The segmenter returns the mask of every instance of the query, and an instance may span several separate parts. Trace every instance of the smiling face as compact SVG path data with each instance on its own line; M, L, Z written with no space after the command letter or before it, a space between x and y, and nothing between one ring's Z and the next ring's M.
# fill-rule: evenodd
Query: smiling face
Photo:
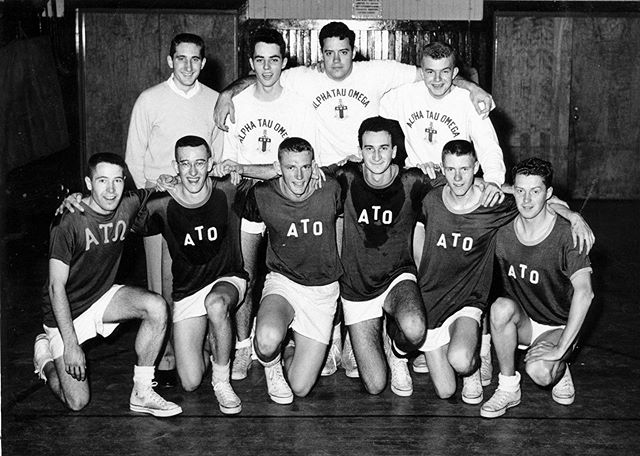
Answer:
M362 136L362 144L361 151L364 163L365 171L377 175L381 175L389 171L393 160L396 155L397 147L392 145L392 138L390 133L386 131L380 131L376 132L370 131L366 131Z
M449 92L453 83L453 79L458 75L458 69L455 65L453 56L438 59L428 56L422 58L421 66L424 82L430 94L435 98L441 98Z
M171 56L167 56L167 61L169 66L173 71L173 75L174 81L180 90L187 91L194 86L199 76L200 72L205 65L206 59L201 56L201 49L198 45L191 43L184 42L177 45L175 53Z
M280 47L274 43L269 43L259 42L255 44L253 56L250 60L250 67L255 71L258 83L264 87L271 87L279 81L282 71L287 63L287 59L281 55Z
M187 192L194 194L199 193L205 185L213 165L213 160L209 155L205 146L201 145L196 147L179 147L176 154L177 160L173 162L174 168L181 178L182 185Z
M312 151L289 151L283 150L279 159L279 165L284 185L284 190L287 195L296 198L303 196L308 190L311 179L314 161Z
M124 186L124 169L120 166L115 164L104 162L97 164L91 177L85 177L85 182L90 194L89 206L95 211L102 214L106 214L115 211L122 197Z
M479 163L471 154L457 155L448 153L443 155L443 171L448 185L455 196L461 197L467 194L474 182L474 177L479 168Z
M546 187L542 177L537 175L532 175L516 174L514 184L514 195L518 211L523 218L530 220L536 218L544 210L547 201L552 195L553 191L553 187Z
M337 37L324 38L322 45L322 49L325 71L328 77L334 80L339 81L344 79L351 73L354 55L354 51L348 38L341 39Z

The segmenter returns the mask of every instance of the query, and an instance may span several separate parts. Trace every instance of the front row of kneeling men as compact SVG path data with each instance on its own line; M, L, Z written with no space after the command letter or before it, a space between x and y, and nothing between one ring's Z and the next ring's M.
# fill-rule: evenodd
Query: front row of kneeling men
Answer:
M182 412L180 406L162 399L153 389L154 364L164 342L168 321L171 316L178 375L185 390L196 390L211 363L211 382L222 413L239 413L242 406L230 383L230 358L233 347L232 315L245 294L247 275L243 268L239 236L241 218L265 224L268 236L266 263L268 271L256 320L253 348L264 369L270 399L284 405L308 394L320 375L330 339L339 297L363 385L368 393L377 394L385 390L390 366L392 392L406 397L413 389L402 377L407 357L423 352L438 397L447 398L455 395L458 376L462 377L462 401L473 405L483 402L483 385L492 379L480 377L479 340L487 311L500 372L497 391L481 407L481 417L493 418L520 403L520 375L515 369L516 347L527 349L524 360L527 373L539 386L553 385L552 398L563 405L573 402L575 393L567 363L593 296L587 253L594 241L588 225L552 194L550 163L533 157L514 166L512 194L484 206L482 180L474 178L479 166L472 143L454 139L443 148L442 175L432 179L417 168L403 168L396 163L395 124L378 116L365 120L358 131L362 161L315 169L313 147L304 139L291 137L281 143L275 165L214 164L207 141L194 135L182 138L176 143L174 168L181 179L165 193L144 190L123 194L125 165L119 155L99 154L91 156L86 184L90 194L84 197L75 212L66 211L55 219L50 235L49 277L44 306L44 333L35 338L35 369L67 407L78 411L89 402L89 389L82 343L98 334L108 336L122 320L142 319L135 344L137 356L130 410L168 417ZM173 311L161 297L138 287L113 285L125 238L131 230L144 235L164 234L173 259ZM499 298L488 308L495 263L499 269ZM421 255L412 253L413 228L425 231ZM336 219L345 215L341 257L336 242ZM238 176L261 180L245 180L235 187Z

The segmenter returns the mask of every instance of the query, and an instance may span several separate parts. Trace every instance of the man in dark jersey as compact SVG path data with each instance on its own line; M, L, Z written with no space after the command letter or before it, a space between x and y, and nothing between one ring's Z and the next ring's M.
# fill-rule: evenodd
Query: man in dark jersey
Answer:
M519 405L521 398L520 375L515 369L515 347L527 350L524 359L526 372L535 383L541 386L552 386L552 399L559 404L568 405L575 400L575 390L567 363L593 298L591 282L591 266L586 250L577 248L568 222L557 217L549 208L549 199L553 193L551 163L535 158L530 158L519 163L513 169L515 199L519 214L514 221L498 230L496 242L496 256L503 283L502 296L492 304L490 319L492 336L500 370L498 387L492 397L481 406L481 417L493 418L503 415L507 409Z
M208 347L204 349L208 326L211 351L212 385L222 413L235 414L241 411L241 401L231 387L229 359L233 345L232 314L245 295L247 275L243 268L239 237L240 219L236 209L236 187L227 179L215 179L208 176L213 166L211 151L205 139L195 136L184 136L176 142L174 167L180 178L180 183L168 190L169 195L157 193L149 199L139 223L144 225L143 234L150 235L161 233L166 240L173 262L173 338L177 369L183 388L187 391L198 389L208 362Z
M269 396L275 403L288 404L293 401L293 395L304 397L311 390L320 373L330 338L339 290L338 278L343 274L336 243L335 220L342 209L340 185L330 177L321 188L311 184L314 161L314 149L305 139L291 136L281 142L278 151L278 161L273 165L238 165L230 161L219 168L225 172L237 172L253 178L265 179L278 178L258 183L248 194L244 215L247 220L265 223L269 239L266 260L268 272L256 321L254 348L260 363L264 366ZM292 350L284 350L284 364L288 381L284 377L281 352L289 327L293 330Z
M396 134L399 130L397 122L377 116L364 120L359 128L358 137L363 163L348 163L339 168L331 167L326 172L335 175L343 190L344 206L344 226L342 260L345 273L340 282L345 324L348 329L361 378L366 390L372 394L378 394L385 389L387 382L387 362L391 371L391 391L400 396L411 396L413 389L406 358L395 356L390 338L383 329L383 315L394 322L396 343L408 350L414 350L422 344L426 330L426 316L416 281L416 267L412 257L411 242L413 228L417 220L420 203L432 186L432 180L417 168L405 169L394 163L399 139Z
M87 375L86 356L80 344L99 335L105 337L111 334L121 321L137 319L141 321L135 344L137 363L134 367L134 385L130 398L130 410L160 417L172 416L182 412L181 407L160 397L153 389L154 363L159 354L165 339L168 309L166 301L159 295L137 287L114 285L124 243L129 228L149 190L141 190L123 195L125 161L118 155L105 153L93 155L88 162L89 171L84 181L91 194L81 200L84 212L65 212L55 218L50 230L49 275L44 292L44 333L37 336L34 348L34 364L36 371L65 406L74 411L83 409L90 401L90 391Z
M422 214L424 218L424 242L418 274L418 280L427 315L428 325L427 339L421 349L425 354L430 373L437 395L441 398L450 398L456 392L456 375L463 376L462 401L469 404L479 404L483 397L479 366L478 346L482 315L486 307L492 280L496 231L517 216L515 200L510 196L494 206L484 206L482 192L474 183L474 176L480 166L473 145L467 140L452 140L445 145L442 154L442 168L447 182L446 186L436 188L425 197L422 204ZM590 231L579 215L571 212L557 197L551 207L565 218L572 218L579 235L588 237Z

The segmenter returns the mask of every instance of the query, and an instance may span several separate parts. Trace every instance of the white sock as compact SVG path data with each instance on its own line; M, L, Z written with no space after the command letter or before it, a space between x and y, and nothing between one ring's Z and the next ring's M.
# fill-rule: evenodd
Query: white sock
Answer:
M505 391L512 392L517 392L520 388L520 384L521 376L517 370L513 376L507 376L500 374L498 376L498 389Z
M155 372L155 366L142 366L134 365L134 375L133 379L134 383L134 386L138 386L142 387L151 386L154 378Z
M220 382L229 382L230 374L230 366L229 362L225 365L220 365L216 363L212 361L212 384L214 385Z
M275 357L272 361L266 362L265 362L258 358L259 361L265 368L269 368L274 366L281 362L281 356L279 353L276 358Z
M338 324L333 328L332 338L332 342L337 344L340 345L341 341L341 326L342 325Z
M483 333L481 342L480 355L483 356L490 354L491 346L491 335L489 334L484 334Z
M237 350L244 348L248 348L251 347L251 338L249 337L241 341L236 341L235 348Z

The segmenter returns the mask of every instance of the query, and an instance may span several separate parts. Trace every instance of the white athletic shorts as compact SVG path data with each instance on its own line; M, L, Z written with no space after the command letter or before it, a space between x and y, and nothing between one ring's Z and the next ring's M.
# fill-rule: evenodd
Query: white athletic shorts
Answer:
M239 296L239 303L243 300L246 289L246 280L235 276L225 276L217 279L204 287L195 293L180 300L174 302L172 320L175 323L190 318L202 316L207 314L205 306L205 299L215 284L222 282L226 282L231 284L237 289Z
M262 295L262 299L270 295L278 295L286 299L293 308L295 315L290 327L299 334L326 345L330 340L333 327L333 320L337 305L337 300L339 296L339 285L337 281L323 286L307 286L296 283L283 275L275 272L270 272L266 276Z
M241 222L241 231L250 234L258 234L263 235L266 229L266 225L262 222L256 222L250 221L242 217Z
M522 350L527 350L534 341L544 333L555 330L560 329L564 329L566 325L554 326L541 324L528 317L531 324L532 329L531 338L531 342L528 344L518 344L518 348Z
M85 311L73 320L73 324L79 345L95 337L99 334L106 338L118 327L119 323L103 323L103 317L107 307L118 290L125 285L114 285ZM64 343L59 330L57 327L50 327L43 325L44 330L49 340L51 350L54 360L64 355Z
M399 283L406 280L417 282L415 275L410 273L402 273L390 283L386 290L380 295L372 299L365 301L350 301L342 297L343 310L345 325L349 326L364 321L382 317L383 313L383 306L387 296L394 287Z
M482 310L476 307L467 306L462 308L446 319L440 327L432 329L428 329L426 339L420 351L426 352L435 350L449 343L450 341L450 327L454 321L461 317L467 317L476 320L481 326Z

